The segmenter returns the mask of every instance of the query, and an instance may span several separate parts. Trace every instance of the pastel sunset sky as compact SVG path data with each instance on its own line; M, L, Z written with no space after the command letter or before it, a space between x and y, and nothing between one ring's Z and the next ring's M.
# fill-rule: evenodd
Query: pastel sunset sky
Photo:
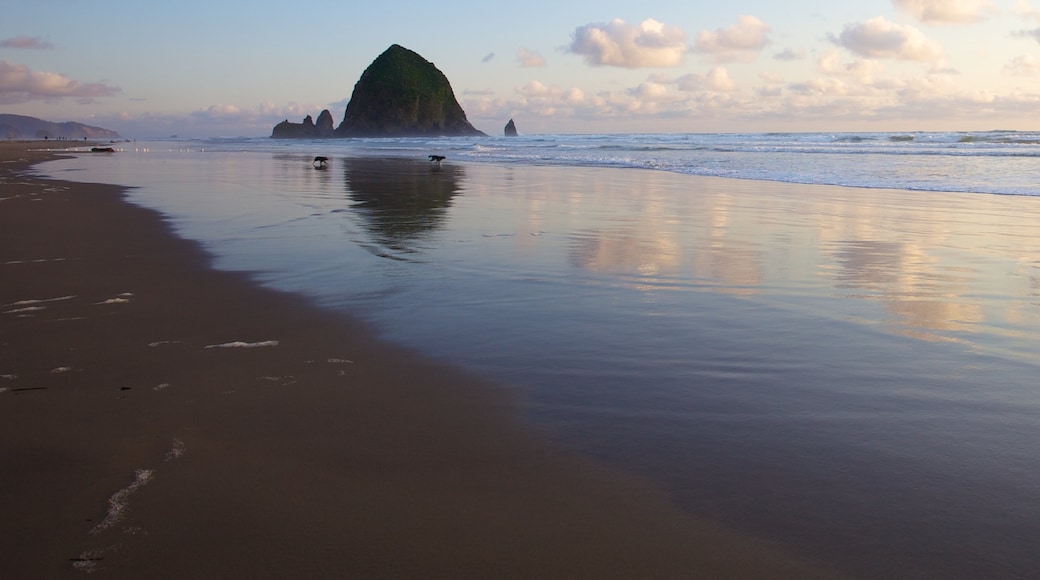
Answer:
M268 136L275 123L330 109L338 125L356 80L374 58L395 42L416 51L444 72L473 125L490 134L499 134L508 119L514 118L521 133L985 130L994 129L1040 130L1040 5L1024 0L829 0L637 1L595 0L496 2L464 0L355 2L314 0L307 2L248 1L0 0L0 112L101 126L135 138L165 137Z

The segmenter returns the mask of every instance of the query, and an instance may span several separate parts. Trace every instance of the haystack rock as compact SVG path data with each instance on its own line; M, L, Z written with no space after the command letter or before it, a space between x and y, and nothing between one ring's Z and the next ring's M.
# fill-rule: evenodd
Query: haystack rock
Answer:
M513 119L510 119L506 125L504 129L504 136L517 136L518 134Z
M339 137L436 136L466 136L485 135L470 124L456 99L447 77L430 62L414 52L395 43L374 60L363 73L355 85L342 122L335 132Z

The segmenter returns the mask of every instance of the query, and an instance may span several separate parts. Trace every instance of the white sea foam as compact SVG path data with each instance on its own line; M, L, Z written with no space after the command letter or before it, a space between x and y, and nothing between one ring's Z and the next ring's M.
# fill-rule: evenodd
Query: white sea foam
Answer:
M153 388L153 390L158 391L162 390L169 387L171 383L161 383Z
M9 380L14 380L18 378L18 374L4 374L0 375L0 379Z
M254 342L250 343L250 342L237 341L219 344L208 345L204 347L205 349L216 348L245 348L268 347L278 346L279 341L275 340L268 340L266 341Z
M149 343L148 346L153 348L161 345L172 344L177 344L182 341L176 340L165 340L163 341L157 341Z
M3 393L8 391L10 389L7 387L0 387L0 393Z
M5 314L19 314L23 313L34 312L46 309L46 307L42 306L29 306L20 308L4 311Z
M354 364L354 361L347 359L332 358L328 358L327 361L328 363L337 364Z
M99 302L94 302L95 305L115 304L128 303L132 301L128 298L120 297L112 298Z
M63 301L74 299L77 296L71 295L61 297L42 299L32 299L22 300L5 305L7 306L24 306Z
M72 560L72 566L75 570L89 574L96 571L98 562L103 559L104 550L88 550L83 552L76 558Z
M61 366L62 367L57 367L49 371L53 374L58 374L68 372L69 372L73 369L71 367Z
M175 438L172 443L172 447L165 455L164 461L168 462L182 457L186 452L186 446L182 440Z
M124 518L128 509L128 501L131 495L148 483L154 478L154 470L144 469L137 469L135 473L134 481L128 486L118 491L109 498L108 503L109 508L103 521L101 522L91 530L91 534L96 534L110 527Z
M65 261L67 258L54 258L50 259L43 259L21 260L12 260L4 262L5 265L11 265L33 263L39 263L52 262Z

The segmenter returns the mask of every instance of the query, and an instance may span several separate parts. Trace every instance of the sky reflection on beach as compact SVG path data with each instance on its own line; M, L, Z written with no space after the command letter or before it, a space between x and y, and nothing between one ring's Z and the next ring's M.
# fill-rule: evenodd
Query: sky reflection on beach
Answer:
M388 338L520 388L530 415L566 444L590 455L658 480L684 507L859 575L952 578L1040 574L1040 561L1030 540L1040 533L1040 403L1035 386L1040 334L1040 198L840 188L684 176L654 171L445 163L439 172L422 159L333 159L326 171L314 171L307 156L242 153L171 153L75 159L45 166L80 179L138 184L130 199L167 213L181 234L204 241L219 267L252 272L262 283L311 296L322 305L363 315Z

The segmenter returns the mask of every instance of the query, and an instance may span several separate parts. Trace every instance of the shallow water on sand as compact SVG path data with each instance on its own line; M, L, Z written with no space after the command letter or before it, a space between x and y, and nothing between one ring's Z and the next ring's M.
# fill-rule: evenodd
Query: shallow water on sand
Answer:
M1036 387L1040 358L1040 198L839 188L692 177L645 170L446 163L440 168L412 159L334 158L326 171L316 171L302 154L142 150L56 162L43 167L59 178L133 184L132 201L164 211L182 235L201 240L216 256L220 268L251 271L265 284L309 295L321 304L367 317L385 337L520 388L532 418L567 446L648 476L665 487L685 508L857 575L876 577L1028 577L1040 573L1040 397Z

